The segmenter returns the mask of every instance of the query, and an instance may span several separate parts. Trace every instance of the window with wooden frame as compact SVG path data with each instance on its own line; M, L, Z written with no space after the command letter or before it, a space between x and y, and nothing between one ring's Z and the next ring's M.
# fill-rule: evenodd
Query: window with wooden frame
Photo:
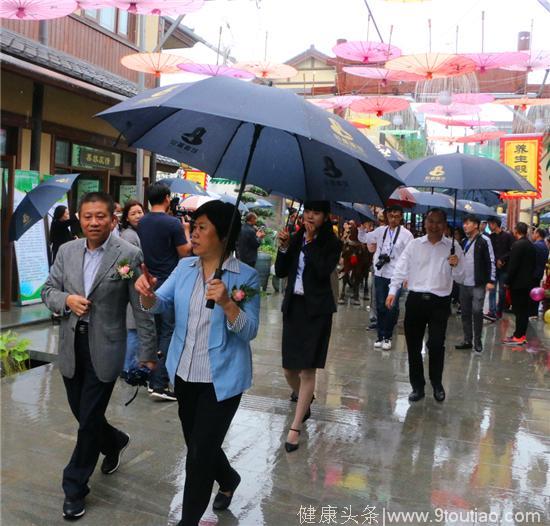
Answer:
M122 10L112 7L100 9L85 9L81 11L81 16L93 21L106 30L116 34L121 37L135 43L136 39L136 19L135 15L129 13L125 10Z

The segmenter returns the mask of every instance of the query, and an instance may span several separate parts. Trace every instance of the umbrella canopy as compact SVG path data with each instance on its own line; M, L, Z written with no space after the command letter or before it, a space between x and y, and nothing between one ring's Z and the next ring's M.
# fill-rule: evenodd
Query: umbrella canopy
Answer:
M386 145L378 144L376 146L377 149L394 168L396 168L408 162L408 158L398 151Z
M488 141L495 140L506 135L507 133L503 131L495 131L493 132L483 132L470 135L458 138L456 140L457 143L478 143L483 144Z
M471 60L475 63L476 69L481 73L491 69L498 69L510 66L522 66L526 65L529 59L528 54L521 52L498 52L494 53L474 53L460 54L463 56Z
M228 194L215 194L214 198L223 202L233 204L231 205L237 206L237 202L238 200L237 196L233 196ZM239 212L244 213L249 212L249 207L239 200L238 204L238 208ZM213 193L209 195L214 195Z
M114 0L114 6L122 10L125 10L133 14L165 16L177 16L198 11L203 5L205 0Z
M462 56L449 54L433 53L423 53L419 54L406 55L386 62L385 66L387 69L407 72L417 74L428 80L439 78L444 78L461 75L475 71L476 67L474 62L470 59Z
M533 98L521 97L519 98L500 99L493 102L495 103L493 104L508 105L521 108L522 111L526 110L528 106L550 105L550 98Z
M255 78L254 74L248 71L223 65L207 64L201 64L191 63L183 64L179 63L178 68L184 71L207 76L225 76L245 80L251 80Z
M446 136L429 136L428 135L427 140L433 142L445 142L449 144L453 144L457 141L458 137Z
M331 213L347 220L353 220L362 223L367 220L375 221L374 215L367 205L348 202L333 202L331 204Z
M488 103L492 102L496 99L493 95L486 93L459 93L452 95L452 102L466 104L474 105Z
M348 121L359 129L367 129L379 127L384 126L391 124L391 122L374 116L359 118Z
M202 196L208 195L206 191L198 184L195 182L180 178L165 178L158 181L167 185L173 193L186 194Z
M354 102L365 98L361 96L347 95L337 96L330 97L325 100L335 105L332 107L337 111L341 111L347 108Z
M190 211L194 211L207 202L212 201L217 199L210 195L202 196L194 195L189 197L188 197L180 202L180 207Z
M525 63L502 67L505 69L515 71L520 71L531 72L538 69L550 69L550 51L530 51L524 53L528 57Z
M248 209L261 208L273 208L273 204L271 202L264 199L259 198L255 201L247 204Z
M482 110L479 106L470 104L456 103L454 102L448 105L444 105L437 103L430 103L422 104L417 107L417 112L434 115L443 115L447 117L451 117L459 115L473 115L478 113Z
M435 192L433 193L420 191L412 187L403 187L397 189L392 195L388 201L388 205L395 204L399 204L404 207L411 208L411 211L418 213L425 213L434 208L440 208L446 210L453 210L455 205L454 198L442 193ZM461 207L457 204L457 210L463 211Z
M494 121L485 121L473 119L454 119L446 118L430 117L426 117L426 120L438 123L443 125L448 128L449 127L464 127L485 126L490 126L494 125Z
M489 217L493 217L497 216L497 212L495 210L484 204L476 202L469 200L462 200L460 198L457 202L457 207L461 208L465 213L469 214L473 214L484 218Z
M10 241L16 241L37 222L45 217L53 205L68 192L76 179L81 174L66 174L53 177L41 183L28 192L16 209L11 218L9 236Z
M20 20L44 20L62 17L68 15L77 9L77 3L73 0L54 0L50 2L45 2L41 0L3 0L0 4L0 18Z
M244 70L253 73L256 77L266 79L275 79L292 78L296 76L298 72L296 69L289 65L265 61L259 61L257 62L248 62L236 64L236 68Z
M540 216L539 218L540 220L548 223L549 221L550 223L550 212L546 212L546 213Z
M332 49L336 56L342 58L353 61L365 63L378 62L401 56L401 50L394 46L378 42L368 41L348 41L336 45Z
M224 77L212 77L192 84L180 84L146 91L101 113L101 117L121 132L132 146L146 149L187 163L217 177L243 181L302 200L353 200L381 206L394 189L402 183L393 169L365 136L343 119L318 108L288 90L277 89Z
M517 175L515 171L503 164L488 158L477 157L459 153L454 153L427 157L411 161L397 169L398 174L403 178L408 186L439 188L447 188L455 190L468 190L472 189L485 190L516 191L537 191L525 179Z
M490 207L496 206L501 203L500 196L500 192L491 190L454 190L442 189L441 191L449 195L456 195L459 200L466 200L484 204Z
M380 117L386 113L401 111L409 108L410 104L407 100L397 97L384 97L380 96L376 97L361 98L361 99L351 103L350 108L354 111L360 113L372 113L379 117Z
M316 106L325 110L330 110L336 107L335 103L330 101L327 99L306 99L307 101Z
M180 72L178 65L190 61L184 57L167 53L144 53L129 54L120 59L121 64L130 69L146 73L153 74L158 78L161 74L176 73Z
M382 86L386 86L388 81L405 81L414 82L422 80L424 77L421 75L404 71L395 71L383 68L379 68L362 66L344 66L343 71L351 75L378 80L380 81Z

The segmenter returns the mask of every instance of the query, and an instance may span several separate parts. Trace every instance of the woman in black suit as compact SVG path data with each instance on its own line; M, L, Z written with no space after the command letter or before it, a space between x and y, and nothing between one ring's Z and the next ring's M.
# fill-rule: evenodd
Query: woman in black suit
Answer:
M279 233L279 249L275 265L275 273L280 278L288 278L282 309L283 315L283 330L282 347L283 367L286 379L293 391L299 395L293 422L289 431L285 447L288 452L298 450L298 440L302 425L310 416L310 406L313 399L317 369L324 368L331 334L332 316L336 308L331 286L331 275L338 263L341 251L341 243L334 233L330 219L330 203L326 201L314 201L304 203L304 223L300 231L291 236L286 230Z

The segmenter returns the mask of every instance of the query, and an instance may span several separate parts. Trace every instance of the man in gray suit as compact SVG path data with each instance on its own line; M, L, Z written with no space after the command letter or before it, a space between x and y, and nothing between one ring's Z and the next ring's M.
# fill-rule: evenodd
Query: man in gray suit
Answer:
M126 309L129 301L133 308L138 335L141 343L141 363L153 370L156 365L156 336L153 316L141 310L134 285L143 256L138 248L111 234L114 218L114 203L110 195L100 192L92 192L83 197L79 206L80 223L86 239L75 240L61 246L42 292L42 299L50 310L63 316L60 327L58 366L62 374L70 407L79 424L76 447L63 474L63 487L65 494L63 517L70 520L78 519L85 514L85 497L89 491L87 483L95 468L100 453L106 455L100 468L105 475L113 473L118 469L122 452L131 440L128 435L110 425L104 416L115 383L123 367L126 343Z

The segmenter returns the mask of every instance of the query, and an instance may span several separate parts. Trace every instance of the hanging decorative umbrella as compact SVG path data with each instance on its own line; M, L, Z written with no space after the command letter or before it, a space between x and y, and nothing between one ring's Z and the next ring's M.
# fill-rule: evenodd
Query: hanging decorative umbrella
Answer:
M178 68L184 71L207 76L223 76L245 80L251 80L255 78L254 74L248 71L223 65L207 64L185 63L183 64L178 64Z
M245 70L253 73L256 77L264 79L273 79L292 78L297 75L298 71L294 68L286 64L282 64L265 61L259 61L257 62L250 62L240 63L235 65L236 68Z
M494 104L507 105L517 107L524 111L526 110L528 106L550 105L550 98L543 99L541 98L532 98L522 97L520 98L501 99L494 101Z
M466 53L460 55L471 60L475 63L476 70L483 74L486 70L498 69L510 66L524 66L528 61L528 54L521 52L497 52L495 53Z
M178 65L190 61L183 56L166 53L147 53L136 53L124 56L120 60L124 66L130 69L155 75L155 77L160 77L161 74L176 73L180 71Z
M109 8L114 6L113 0L76 0L77 5L77 9L100 9Z
M77 9L77 3L73 0L54 0L50 2L45 2L41 0L3 0L0 3L0 18L23 20L44 20L58 18L68 15Z
M415 82L423 79L424 77L417 74L404 71L395 71L382 68L359 66L344 66L343 71L349 74L356 76L378 80L379 80L382 86L386 86L389 81L402 81Z
M471 115L479 113L482 109L478 106L469 104L452 103L449 105L443 105L436 103L429 103L420 105L416 108L417 112L434 115L442 115L449 117L463 115Z
M396 97L373 97L363 98L352 103L349 107L354 111L360 113L372 113L380 117L386 113L401 111L409 108L410 104L407 100Z
M340 96L335 96L327 98L326 100L334 104L333 109L337 111L341 111L348 108L353 102L364 99L364 97L355 95L342 95Z
M550 69L550 51L534 51L530 52L525 52L528 58L524 64L519 65L515 65L503 67L503 69L515 71L520 71L531 72L538 69Z
M428 80L439 78L444 78L461 75L475 71L476 67L473 61L465 57L457 55L436 53L422 53L402 56L386 62L385 68L392 70L401 71L417 74Z
M449 127L469 127L471 128L475 126L490 126L494 125L494 121L484 121L472 119L470 120L444 118L432 117L426 117L426 120L438 123L443 125L448 128Z
M330 101L327 99L304 99L306 100L312 104L318 107L326 110L330 110L334 108L335 108L335 103Z
M349 121L349 122L359 129L367 129L380 127L389 125L392 122L372 116L368 117L353 119Z
M401 56L401 50L394 46L378 42L368 41L349 41L335 45L332 49L336 56L348 60L365 63L380 62L395 58Z
M451 144L453 144L458 141L456 137L444 136L429 136L428 135L427 140L433 142L445 142Z
M175 17L197 11L203 6L205 0L131 0L114 0L113 3L115 7L133 14L165 16L175 16Z
M464 104L468 104L473 105L481 104L493 102L496 98L492 95L487 93L458 93L452 95L452 102Z
M491 132L483 132L461 137L455 140L458 143L478 143L483 144L488 141L495 140L506 135L506 132L502 131L495 131Z

